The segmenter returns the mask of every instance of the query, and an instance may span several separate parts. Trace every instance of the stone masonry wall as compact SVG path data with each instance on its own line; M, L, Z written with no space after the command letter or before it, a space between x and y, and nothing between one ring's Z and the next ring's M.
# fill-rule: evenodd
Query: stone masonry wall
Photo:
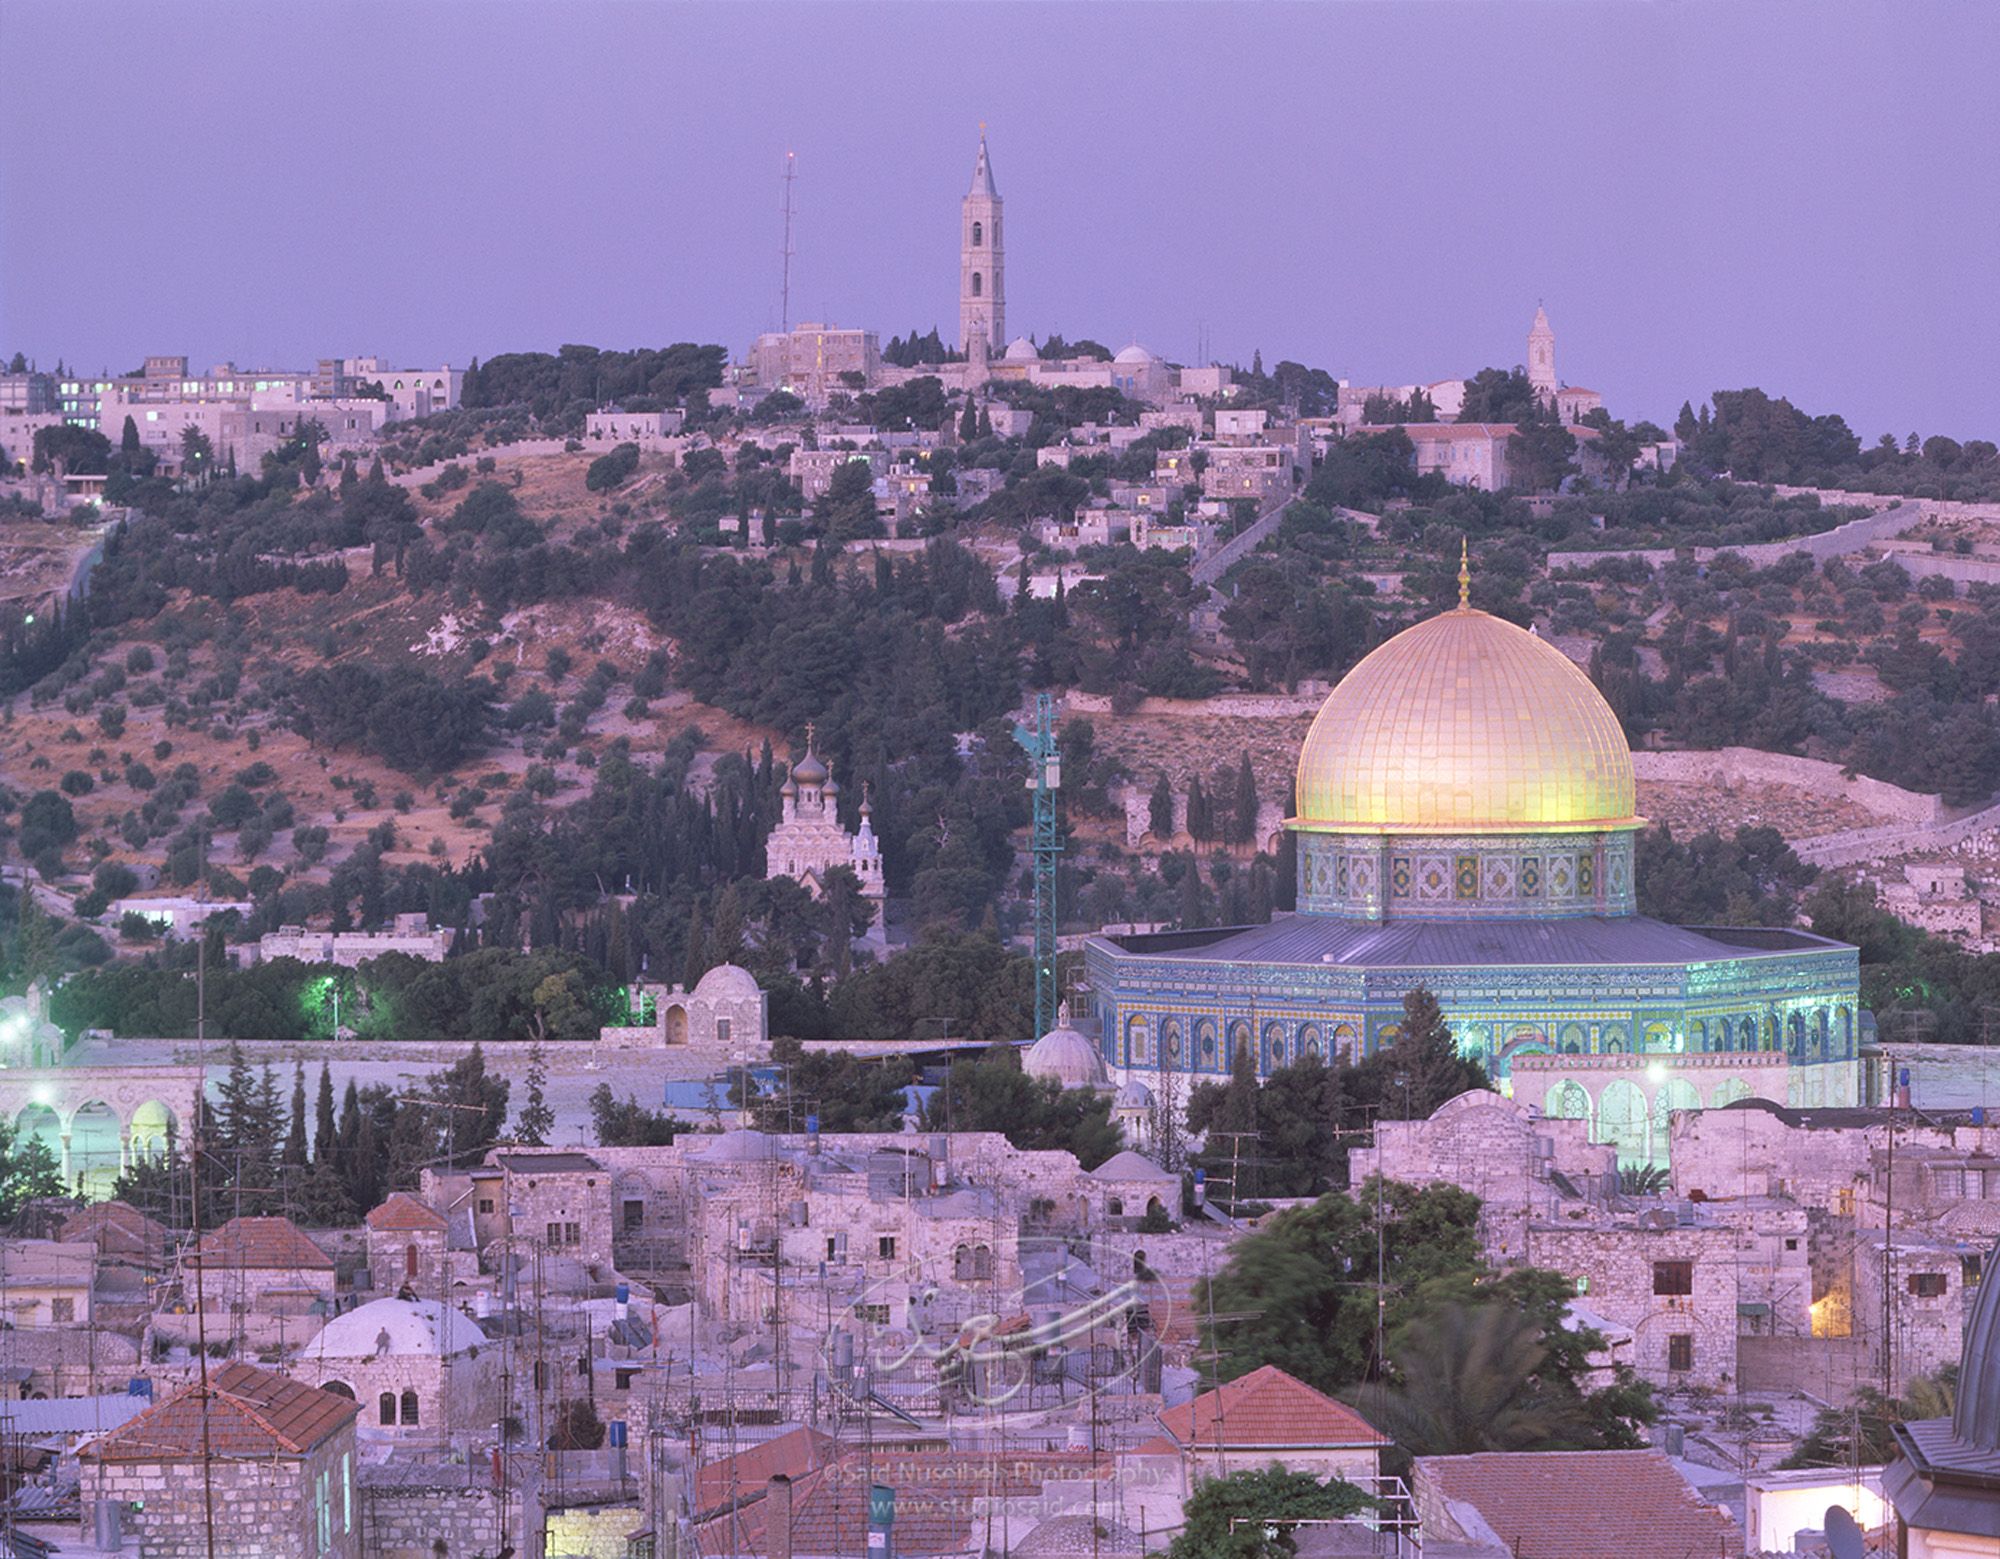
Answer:
M1642 1378L1663 1386L1727 1386L1736 1374L1737 1292L1734 1267L1735 1237L1731 1231L1709 1228L1636 1229L1598 1225L1567 1228L1536 1225L1529 1232L1527 1262L1586 1282L1578 1303L1635 1333L1633 1367ZM1654 1262L1678 1260L1692 1262L1692 1294L1666 1297L1654 1293ZM1691 1369L1669 1370L1671 1337L1684 1334L1693 1338Z
M367 1559L436 1559L436 1543L443 1541L447 1559L462 1559L497 1552L502 1544L498 1501L488 1487L463 1469L441 1468L437 1486L381 1486L365 1484L359 1495Z
M351 1430L331 1436L308 1460L215 1460L210 1471L219 1534L226 1520L229 1542L216 1550L241 1554L318 1555L311 1491L320 1473L326 1472L334 1509L332 1559L362 1559L359 1511L350 1530L343 1520L341 1454L352 1454L355 1442ZM118 1463L81 1469L87 1523L94 1499L113 1499L125 1505L125 1532L140 1536L140 1552L148 1559L207 1559L206 1518L202 1479L198 1467L184 1463Z
M1908 822L1936 822L1943 814L1939 796L1916 793L1863 776L1849 776L1835 763L1735 747L1711 751L1634 751L1634 774L1641 780L1714 786L1773 783L1849 800L1879 815Z

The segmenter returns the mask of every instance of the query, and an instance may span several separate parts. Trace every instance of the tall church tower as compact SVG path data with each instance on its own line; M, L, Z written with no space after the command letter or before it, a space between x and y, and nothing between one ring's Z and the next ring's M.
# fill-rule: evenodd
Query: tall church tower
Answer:
M962 204L960 312L960 346L970 357L975 351L975 341L996 358L1005 347L1004 260L1001 200L993 180L983 125L971 187Z
M1558 387L1555 366L1555 336L1544 310L1539 304L1528 339L1527 373L1530 383L1538 398L1550 404L1554 403Z

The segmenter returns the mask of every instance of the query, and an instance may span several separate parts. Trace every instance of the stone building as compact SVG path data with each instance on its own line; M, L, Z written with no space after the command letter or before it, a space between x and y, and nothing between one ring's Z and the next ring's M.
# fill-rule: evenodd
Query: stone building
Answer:
M631 411L610 403L587 414L585 436L587 442L613 445L629 442L644 448L668 445L678 437L686 415L682 409L670 408L647 412Z
M191 1311L196 1301L195 1269L199 1269L202 1305L211 1339L217 1335L217 1318L228 1318L222 1330L254 1344L303 1336L317 1324L308 1318L331 1314L336 1300L336 1263L286 1217L246 1216L231 1220L184 1254L180 1299ZM192 1317L177 1321L174 1330L192 1332ZM156 1317L156 1325L166 1325L165 1315Z
M448 1245L448 1219L410 1193L397 1191L366 1215L368 1266L376 1291L440 1298L448 1294L453 1276Z
M577 1285L607 1281L613 1269L613 1177L595 1157L584 1153L500 1148L491 1152L486 1163L470 1170L424 1170L422 1192L425 1202L442 1212L455 1230L464 1232L454 1240L477 1251L486 1270L498 1271L508 1264L517 1269L537 1254L571 1264L567 1272L553 1262L542 1269L549 1281Z
M353 969L366 961L392 953L440 963L448 954L453 937L451 930L432 927L425 912L396 914L389 930L374 932L322 932L299 926L287 926L261 936L257 946L255 962L285 957L308 963L332 964Z
M64 1241L85 1241L95 1245L100 1266L136 1268L146 1272L157 1272L165 1263L169 1235L163 1226L128 1203L116 1200L92 1204L66 1219L57 1236Z
M678 984L668 987L640 983L627 990L627 1023L604 1026L599 1043L624 1047L684 1047L724 1064L744 1056L761 1060L769 1054L768 997L748 971L730 963L709 968L690 993Z
M1883 1471L1883 1491L1896 1511L1895 1552L1905 1559L1992 1559L2000 1554L2000 1488L1993 1471L2000 1462L2000 1283L1988 1282L1981 1286L1959 1352L1959 1384L1951 1417L1895 1424L1897 1456ZM2000 1249L1986 1253L2000 1260Z
M821 322L804 322L786 332L761 334L751 348L747 378L752 385L768 390L785 390L816 406L823 403L831 393L858 388L848 376L859 376L861 386L873 386L881 377L879 338L875 331L834 326Z
M1904 881L1884 883L1881 892L1882 906L1900 919L1923 929L1970 945L1978 940L1984 928L1981 900L1968 890L1964 868L1934 865L1911 865L1904 868Z
M344 1397L246 1363L231 1362L211 1376L205 1399L200 1385L188 1387L78 1451L87 1543L91 1515L101 1501L116 1506L123 1530L137 1534L141 1553L151 1559L202 1559L211 1552L360 1559L364 1552L355 1481L357 1404ZM207 1535L211 1508L220 1546L211 1548ZM209 1452L204 1476L204 1442Z
M1354 1409L1327 1396L1270 1364L1159 1414L1160 1427L1182 1461L1184 1482L1190 1491L1199 1480L1262 1470L1273 1465L1322 1481L1337 1477L1371 1490L1380 1476L1380 1453L1393 1443Z
M485 1350L488 1340L478 1325L450 1306L429 1300L384 1299L375 1300L335 1317L300 1349L293 1363L294 1373L327 1391L359 1403L358 1436L399 1446L444 1444L451 1433L485 1428L498 1420L498 1354Z
M1561 1273L1575 1280L1579 1304L1633 1333L1632 1366L1641 1377L1664 1387L1729 1387L1738 1377L1737 1342L1746 1319L1766 1334L1809 1338L1811 1278L1804 1220L1794 1209L1768 1209L1763 1225L1721 1222L1684 1207L1653 1210L1635 1217L1579 1224L1529 1224L1524 1254L1526 1264Z
M0 1240L0 1297L7 1327L88 1327L93 1321L92 1302L95 1289L98 1253L95 1243L38 1239Z
M1394 1182L1424 1186L1439 1181L1471 1191L1481 1200L1480 1236L1489 1259L1503 1263L1520 1260L1530 1220L1551 1221L1572 1207L1599 1206L1617 1181L1616 1150L1609 1145L1591 1143L1585 1121L1543 1117L1493 1091L1475 1089L1456 1097L1422 1121L1379 1121L1370 1146L1350 1153L1350 1182L1358 1186L1377 1173Z

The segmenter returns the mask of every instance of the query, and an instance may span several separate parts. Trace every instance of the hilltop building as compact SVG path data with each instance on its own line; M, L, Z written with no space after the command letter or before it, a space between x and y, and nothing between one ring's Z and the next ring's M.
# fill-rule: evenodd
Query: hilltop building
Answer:
M1856 948L1792 928L1680 928L1637 914L1633 840L1640 827L1630 753L1616 716L1582 671L1534 633L1470 607L1463 570L1459 607L1413 626L1370 654L1329 694L1302 747L1297 772L1298 911L1256 927L1090 937L1085 963L1101 1051L1114 1082L1141 1081L1178 1109L1195 1081L1227 1078L1235 1051L1250 1047L1263 1074L1307 1054L1350 1064L1396 1040L1407 992L1425 986L1437 996L1462 1051L1482 1062L1501 1089L1552 1116L1588 1120L1592 1140L1615 1144L1624 1163L1664 1163L1671 1113L1754 1095L1801 1107L1855 1102L1862 1026Z

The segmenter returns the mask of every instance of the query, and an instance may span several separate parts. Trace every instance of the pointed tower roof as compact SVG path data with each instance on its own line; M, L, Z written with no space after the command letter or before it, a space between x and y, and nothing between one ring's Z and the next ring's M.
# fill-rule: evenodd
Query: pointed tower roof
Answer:
M985 132L982 124L978 152L969 192L970 196L998 197L998 192L993 179Z
M1553 331L1543 306L1538 303L1537 311L1531 329L1531 337L1543 335L1553 336Z

